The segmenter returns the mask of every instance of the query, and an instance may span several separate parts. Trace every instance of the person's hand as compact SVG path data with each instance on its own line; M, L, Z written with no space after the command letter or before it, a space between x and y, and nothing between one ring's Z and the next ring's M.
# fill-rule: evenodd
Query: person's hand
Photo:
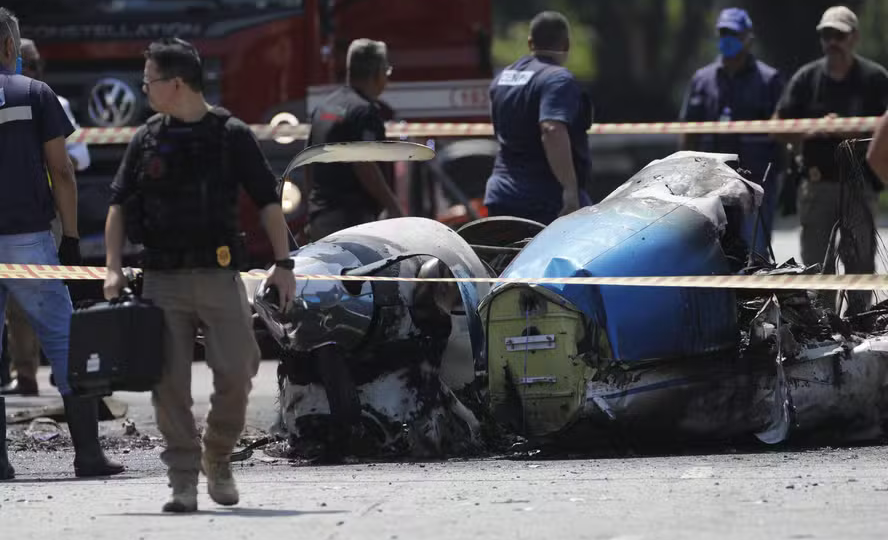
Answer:
M579 197L577 192L571 192L565 191L563 195L563 200L562 209L559 216L565 216L570 214L580 209L579 201Z
M127 284L127 280L121 268L107 268L106 275L103 287L104 298L109 301L119 297L122 290Z
M271 274L266 283L268 287L276 287L279 297L280 304L279 311L284 312L292 302L295 292L295 277L291 270L275 265Z
M61 265L66 266L79 266L82 262L78 238L67 236L63 236L60 243L58 251L58 257Z
M388 214L388 218L397 218L404 217L405 214L399 205L397 205L389 209Z
M822 137L830 134L821 127L811 127L805 134L805 138L811 138ZM829 113L822 118L824 119L833 119L838 118L838 115L835 113Z

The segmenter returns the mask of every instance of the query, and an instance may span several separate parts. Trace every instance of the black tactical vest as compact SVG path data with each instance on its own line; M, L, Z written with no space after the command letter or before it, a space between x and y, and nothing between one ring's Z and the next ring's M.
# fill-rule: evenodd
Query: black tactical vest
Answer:
M240 257L237 211L239 188L236 178L231 174L226 123L231 114L223 108L213 108L200 122L191 124L172 123L167 115L154 115L146 124L147 129L142 139L136 176L137 194L126 209L128 235L132 241L144 245L143 262L146 268L168 269L194 267L237 267Z

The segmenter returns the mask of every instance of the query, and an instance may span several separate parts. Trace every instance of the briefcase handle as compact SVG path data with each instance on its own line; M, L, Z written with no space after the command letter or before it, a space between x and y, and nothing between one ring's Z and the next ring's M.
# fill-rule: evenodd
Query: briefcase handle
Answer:
M125 303L143 303L139 297L133 293L133 290L129 287L124 287L118 296L109 300L108 304L112 306Z

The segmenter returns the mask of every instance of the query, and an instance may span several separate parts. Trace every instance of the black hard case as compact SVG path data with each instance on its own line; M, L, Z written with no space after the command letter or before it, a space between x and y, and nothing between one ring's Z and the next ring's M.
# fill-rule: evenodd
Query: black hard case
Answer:
M151 391L161 378L163 367L163 345L164 321L162 309L135 296L125 296L118 299L75 310L71 319L68 370L69 384L74 394L82 396L104 396L116 391L143 392Z

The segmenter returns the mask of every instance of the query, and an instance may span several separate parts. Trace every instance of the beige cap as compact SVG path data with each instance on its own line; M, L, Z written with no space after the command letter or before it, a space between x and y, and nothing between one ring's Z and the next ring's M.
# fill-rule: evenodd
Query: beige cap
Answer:
M842 32L849 33L858 29L858 20L856 15L847 6L833 6L826 10L823 14L820 22L817 27L818 32L825 28L832 28Z

